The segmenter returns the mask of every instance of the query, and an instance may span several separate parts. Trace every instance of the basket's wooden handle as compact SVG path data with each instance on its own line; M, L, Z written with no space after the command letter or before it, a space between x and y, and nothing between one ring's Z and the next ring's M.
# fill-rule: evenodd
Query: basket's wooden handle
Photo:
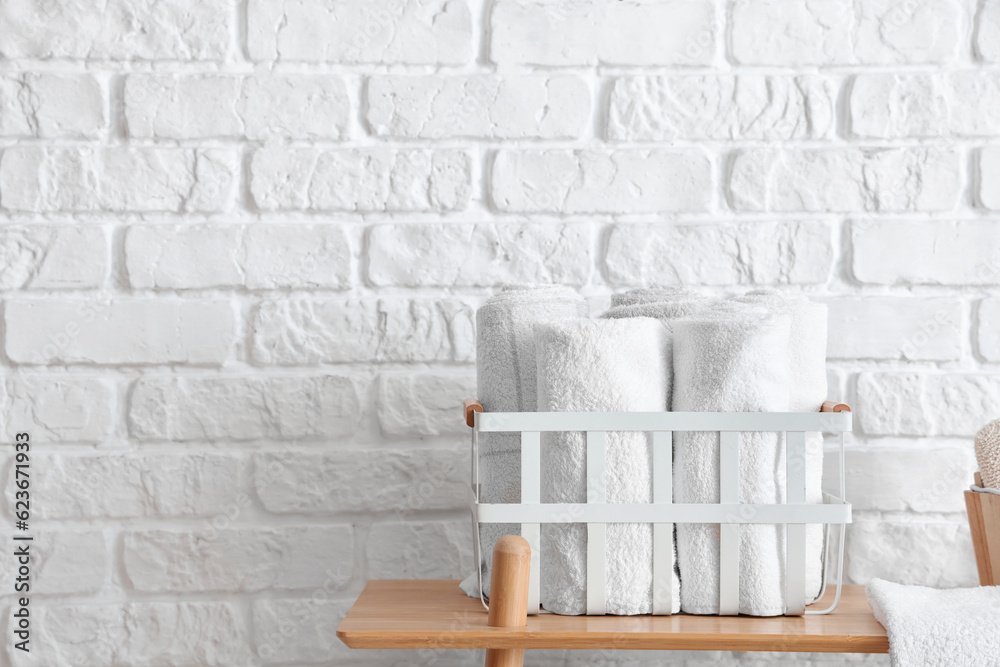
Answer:
M488 615L488 626L499 628L509 628L524 627L527 623L527 605L529 594L530 556L531 552L529 544L522 536L508 535L499 539L494 548L492 565L490 605ZM486 667L523 667L524 649L521 649L488 649L485 662Z
M831 401L826 401L822 403L820 412L851 412L851 409L848 405Z
M474 426L474 412L483 412L483 406L477 399L469 398L465 398L463 405L463 413L465 422L470 428Z

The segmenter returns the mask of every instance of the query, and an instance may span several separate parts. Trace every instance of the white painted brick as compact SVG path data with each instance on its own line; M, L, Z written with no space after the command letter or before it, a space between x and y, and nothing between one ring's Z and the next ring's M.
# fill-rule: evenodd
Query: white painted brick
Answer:
M336 590L350 579L353 566L353 528L347 524L326 526L290 526L278 528L251 528L229 529L207 533L158 530L126 532L123 537L123 566L129 582L138 592L178 592L231 591L244 593L270 589L285 590L320 588L328 583Z
M105 586L111 558L105 535L100 531L77 531L44 529L32 534L34 540L29 543L13 541L14 532L8 532L4 535L5 541L11 547L0 552L0 567L7 573L17 573L19 564L13 553L19 544L28 544L31 553L30 572L30 592L34 594L51 595L73 595L98 593ZM41 503L36 503L32 508L34 518ZM32 465L32 474L39 469Z
M413 373L383 373L379 379L377 388L378 418L382 433L389 436L457 434L469 436L470 432L459 411L464 399L478 396L475 374L461 374Z
M711 64L714 59L721 27L713 3L700 1L616 2L585 1L572 3L500 1L494 6L491 17L491 59L500 64L517 63L552 66L597 65L671 65L694 66Z
M123 298L119 299L65 300L9 300L5 306L5 352L14 362L30 364L75 363L106 364L152 364L173 363L220 364L226 360L235 341L236 331L235 314L230 300L206 301L184 301Z
M124 242L126 277L132 288L195 289L218 287L245 287L250 289L305 288L345 289L351 284L352 253L343 226L323 224L220 224L188 225L133 225L127 229Z
M138 439L177 440L250 440L263 438L284 439L347 439L354 434L360 411L358 388L350 378L334 375L290 376L259 375L246 377L186 377L148 376L137 381L131 391L128 414L129 432Z
M353 63L461 64L473 61L472 13L465 0L393 0L389 2L370 0L346 0L332 5L322 0L250 0L247 10L248 55L255 61L295 61Z
M380 448L376 450L349 450L319 453L288 451L260 454L255 458L254 487L266 511L280 514L354 512L394 512L402 515L425 510L463 509L467 506L469 478L469 447L464 443L460 446L424 448ZM452 417L459 415L460 408L452 405Z
M851 224L853 274L858 280L868 283L893 284L987 285L1000 283L1000 261L996 250L1000 241L1000 224L995 221L964 221L950 222L941 220L914 222L859 220Z
M5 225L0 226L0 290L35 289L72 289L101 287L109 271L109 245L106 232L101 227L80 225Z
M95 0L55 0L47 3L18 3L0 13L0 33L6 36L0 44L0 55L6 58L58 58L104 60L222 60L232 52L235 16L227 3L194 3L183 0L110 0L106 2Z
M326 75L266 75L245 77L233 75L179 75L135 74L126 79L124 90L126 120L130 136L165 138L242 137L259 140L275 137L289 137L307 139L339 139L345 135L350 111L350 104L342 77Z
M855 3L850 0L737 0L733 5L729 26L732 55L740 64L788 66L874 64L946 63L954 60L958 55L965 32L963 10L955 0L930 0L919 3L899 3L894 0L867 0L863 3Z
M39 605L32 599L34 618L32 625L31 652L27 654L7 647L13 666L46 665L73 667L85 667L91 665L161 665L175 667L194 664L218 666L250 663L243 658L248 639L241 611L226 602L141 602L122 604Z
M1000 133L1000 72L966 71L940 75L918 74L870 74L856 76L851 89L850 107L852 132L857 136L879 138L956 136L994 136Z
M230 454L126 454L70 455L44 453L33 456L33 493L47 500L34 509L33 515L41 519L87 519L149 517L214 517L239 505L243 464L240 457ZM7 500L12 504L15 490L12 484L7 484Z
M848 527L846 555L846 574L850 582L864 584L876 577L899 583L944 588L969 587L978 583L968 523L900 523L885 521L872 522L858 521Z
M471 529L468 520L448 522L377 523L371 527L367 542L368 578L411 579L441 579L464 578L473 570L474 562L471 546Z
M251 192L258 207L265 210L305 209L339 211L447 211L465 209L471 188L471 161L466 153L455 150L432 151L416 149L349 149L322 151L313 149L270 146L256 151L252 159L250 177Z
M352 605L350 601L330 600L324 596L315 595L304 599L293 599L257 600L253 602L252 613L256 654L263 664L296 664L300 663L353 664L353 660L369 658L369 651L355 651L346 646L330 629L337 627ZM409 654L414 652L406 652L408 662Z
M983 426L1000 415L1000 380L995 375L979 374L962 374L880 373L870 372L860 374L857 381L858 413L863 431L868 434L930 436L937 435L971 437Z
M668 225L622 224L612 227L607 246L606 263L608 279L612 284L637 286L652 284L680 285L733 284L820 284L827 282L833 263L832 233L828 222L756 222L733 224Z
M1000 297L991 297L982 300L979 305L978 312L978 320L976 331L977 350L986 359L993 362L1000 361Z
M373 284L383 286L492 286L504 283L534 283L580 285L587 284L593 271L594 259L593 229L587 224L442 224L421 223L374 226L370 233L368 247L368 277Z
M499 151L492 166L492 196L495 206L504 212L614 213L706 211L712 206L714 188L711 164L706 154L698 150L657 150L597 150Z
M366 119L374 134L381 136L437 139L459 137L502 139L531 138L575 138L581 136L590 121L591 93L586 83L577 76L558 75L554 76L374 77L368 81Z
M729 186L731 204L736 210L789 212L796 211L824 212L829 211L951 211L958 202L962 187L962 159L960 151L950 148L848 148L844 149L749 149L736 152L731 168Z
M993 145L982 148L980 152L979 165L979 199L983 206L992 210L1000 210L1000 146Z
M252 357L259 363L292 365L324 362L383 361L473 361L475 353L473 310L467 303L453 299L430 300L384 299L348 300L282 299L264 302L254 313Z
M876 297L841 297L828 300L830 328L828 342L828 357L846 359L898 359L943 361L956 360L961 357L963 334L963 303L954 297L924 298Z
M17 76L0 76L0 136L55 138L97 138L107 125L104 100L105 94L99 81L91 75L59 74L44 72L30 72Z
M856 510L866 510L908 512L944 512L965 513L964 492L968 487L977 468L972 447L928 449L914 447L906 450L893 449L847 450L845 457L847 497ZM825 463L825 490L838 496L839 487L836 483L837 452L827 452Z
M73 375L17 375L9 374L0 381L0 423L4 424L3 436L6 442L14 442L15 433L28 432L33 442L71 442L98 443L109 436L114 428L114 393L108 382L100 377Z
M1000 0L984 0L978 4L977 24L978 23L976 50L981 59L990 62L1000 62Z
M643 140L660 141L678 139L754 139L765 140L830 138L835 128L836 88L832 79L815 76L767 76L750 74L737 76L729 75L643 76L616 79L610 93L607 135L609 139L630 141Z
M240 165L237 151L229 149L198 149L117 147L99 148L47 148L36 146L15 146L5 150L0 158L0 205L7 210L46 212L67 211L204 212L228 210L234 201L238 185Z

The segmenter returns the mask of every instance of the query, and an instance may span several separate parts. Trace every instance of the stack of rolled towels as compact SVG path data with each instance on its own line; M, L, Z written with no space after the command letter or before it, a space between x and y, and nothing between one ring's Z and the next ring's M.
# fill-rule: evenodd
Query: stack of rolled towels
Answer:
M655 411L781 412L819 410L826 395L825 361L827 314L825 305L777 291L758 290L730 299L714 298L683 288L640 289L614 295L609 311L590 319L586 303L576 292L564 287L515 285L490 298L477 313L477 363L479 398L487 412L562 411L604 412ZM653 611L653 525L621 523L607 526L606 613L620 615L647 614ZM541 532L541 604L550 613L586 614L587 532L585 524L543 524ZM676 526L672 611L715 615L719 610L719 525L683 524ZM762 616L781 615L784 610L785 545L782 525L745 524L740 533L740 613ZM719 503L719 432L675 433L673 455L674 503ZM652 503L652 435L638 431L607 434L607 503ZM544 433L542 443L542 503L586 503L586 444L583 432ZM740 501L746 503L784 503L784 449L779 433L744 433L741 440ZM519 433L481 433L480 438L481 503L520 503ZM818 597L822 582L822 526L807 527L807 604ZM807 503L821 503L823 434L810 433L806 445ZM489 596L489 567L493 546L501 535L518 533L519 525L482 524L480 528L484 594Z

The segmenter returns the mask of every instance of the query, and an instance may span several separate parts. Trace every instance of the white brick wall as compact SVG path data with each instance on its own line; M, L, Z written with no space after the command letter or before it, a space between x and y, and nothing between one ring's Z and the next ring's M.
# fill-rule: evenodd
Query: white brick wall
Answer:
M458 577L470 567L465 484L469 461L457 403L474 392L474 309L504 281L568 284L603 309L611 291L652 283L702 285L719 295L766 284L807 293L830 304L830 392L856 406L857 427L847 459L857 520L849 532L847 574L858 583L876 575L931 585L969 585L975 578L961 494L974 467L969 436L1000 409L1000 0L587 0L230 0L53 0L0 6L0 423L7 443L21 430L32 434L38 554L34 658L0 651L1 664L52 666L470 664L480 656L427 651L351 653L332 632L367 577ZM528 664L847 664L843 657L628 652L606 656L542 650Z

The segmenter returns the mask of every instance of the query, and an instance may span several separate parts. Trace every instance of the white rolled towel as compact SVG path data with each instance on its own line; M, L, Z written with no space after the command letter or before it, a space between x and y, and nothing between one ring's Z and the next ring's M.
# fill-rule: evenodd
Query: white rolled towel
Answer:
M587 315L587 304L581 296L567 287L540 285L507 285L477 310L477 371L478 397L486 412L534 412L537 408L537 389L534 326L541 322L576 318ZM481 501L485 503L519 503L521 499L520 476L520 435L515 433L482 433L479 438L480 460ZM483 594L489 595L490 571L493 549L497 540L504 535L521 533L519 524L483 524L479 533L483 559ZM472 583L462 587L479 595Z
M702 314L677 322L674 328L674 377L673 410L730 412L787 411L789 378L788 353L790 318L744 304L725 302ZM784 611L784 551L783 529L777 525L745 524L740 526L739 554L740 558L739 612L759 616L781 615ZM720 529L718 524L678 524L677 529L678 558L681 581L681 610L693 614L716 614L719 610L719 563ZM719 432L688 432L676 434L674 445L674 501L680 503L719 503ZM740 503L775 503L779 501L779 480L783 475L780 439L778 433L742 433L741 438L740 477Z
M826 356L828 324L828 308L826 304L811 301L805 297L769 289L752 290L733 300L761 306L775 311L785 313L790 317L789 362L789 411L819 411L827 395ZM821 592L823 575L824 527L820 524L808 524L806 530L806 586L807 602L815 601ZM822 486L824 451L824 435L818 432L809 432L806 436L806 503L823 504ZM783 492L781 502L786 500Z
M611 295L611 307L626 306L631 306L649 303L671 301L706 299L710 298L700 293L687 287L662 286L658 287L638 288Z
M539 411L665 411L667 407L667 339L665 326L653 318L560 321L536 326ZM607 613L621 615L652 613L653 551L651 524L608 524L606 559ZM541 529L541 601L546 610L560 614L577 615L586 613L587 575L587 532L585 524L547 524ZM609 432L607 436L607 503L652 503L652 436L641 432ZM578 503L587 501L586 438L583 432L542 434L542 502ZM679 610L679 581L673 576L673 611Z

